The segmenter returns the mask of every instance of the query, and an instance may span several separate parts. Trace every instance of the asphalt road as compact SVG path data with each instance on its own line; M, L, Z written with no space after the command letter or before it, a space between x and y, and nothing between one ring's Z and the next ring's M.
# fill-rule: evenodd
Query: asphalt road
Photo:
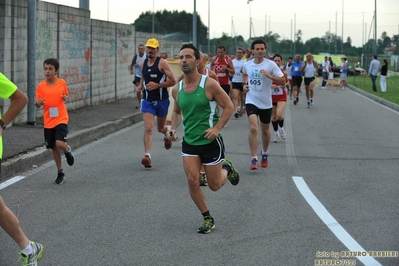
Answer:
M226 147L226 155L233 160L241 175L241 182L235 187L228 183L217 193L203 187L217 229L209 235L196 234L196 229L202 224L202 217L190 198L182 166L180 143L175 143L171 150L164 150L160 134L154 133L153 154L153 168L149 171L140 164L143 153L143 122L75 150L75 166L65 168L66 180L63 185L54 185L56 174L54 163L50 162L30 172L20 174L24 179L0 190L2 196L10 208L17 214L28 237L45 245L45 255L39 265L196 265L313 265L335 259L354 265L399 265L399 213L398 209L399 197L399 114L349 90L316 90L314 108L306 108L305 96L301 94L298 106L287 103L285 125L288 138L280 143L271 143L269 168L250 171L250 156L247 139L248 125L246 117L232 118L222 132ZM4 232L0 230L0 265L20 265L16 261L18 248ZM379 253L395 257L370 257L356 251L394 251L394 253Z

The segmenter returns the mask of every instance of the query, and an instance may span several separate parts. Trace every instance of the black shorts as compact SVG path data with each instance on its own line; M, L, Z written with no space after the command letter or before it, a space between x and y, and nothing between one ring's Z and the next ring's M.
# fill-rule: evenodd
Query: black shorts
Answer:
M298 86L296 87L300 88L301 86L302 80L302 76L292 76L292 87Z
M316 77L309 77L311 78L305 77L304 80L305 85L307 86L316 79L314 78Z
M260 121L264 124L270 124L271 119L272 115L272 108L268 109L260 109L255 106L256 105L250 104L246 104L246 109L247 115L248 117L253 114L255 114L258 116L259 116Z
M228 95L229 95L230 89L230 85L220 85L222 88L227 94Z
M142 77L135 76L135 80L134 78L133 83L135 86L139 86L141 78Z
M45 144L48 149L52 149L56 146L55 145L56 140L64 141L65 142L67 141L68 127L66 124L60 124L55 127L50 129L45 128L44 131Z
M225 149L222 137L219 137L209 144L196 146L187 144L183 137L182 148L182 156L198 156L201 160L204 165L216 165L223 161L225 157L224 153Z
M232 85L233 89L236 89L242 92L243 90L243 83L240 83L232 82Z

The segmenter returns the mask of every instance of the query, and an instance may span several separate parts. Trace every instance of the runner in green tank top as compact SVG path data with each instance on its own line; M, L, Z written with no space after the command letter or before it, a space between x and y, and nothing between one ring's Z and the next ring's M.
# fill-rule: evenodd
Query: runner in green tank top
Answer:
M227 179L234 185L237 185L239 181L239 174L230 160L224 158L224 146L220 131L227 122L234 110L234 106L228 96L216 81L198 73L197 67L200 62L200 54L197 48L191 44L184 44L180 51L180 60L181 68L184 74L184 79L172 88L172 95L175 100L170 135L174 135L176 127L180 124L181 118L183 115L184 134L182 148L183 166L186 172L189 189L191 197L203 216L204 222L197 232L205 234L209 233L215 229L214 219L210 214L204 195L199 185L199 174L202 164L204 164L209 188L214 191L219 190L225 183ZM220 118L217 117L216 108L218 104L225 110Z

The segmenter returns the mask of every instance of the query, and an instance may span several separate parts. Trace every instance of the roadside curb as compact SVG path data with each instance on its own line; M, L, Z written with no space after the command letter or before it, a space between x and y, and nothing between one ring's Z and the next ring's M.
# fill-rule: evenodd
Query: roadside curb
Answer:
M68 137L68 144L70 144L73 149L77 149L83 146L115 132L139 122L142 121L142 113L138 112L131 115L120 118L113 121L109 121L90 128L84 129L71 133ZM52 160L52 152L43 146L35 149L24 154L18 155L2 163L2 175L0 181L9 178L18 173L26 172L51 160Z
M399 112L399 105L388 101L372 94L364 91L352 85L348 84L348 87L352 90L360 94L377 102L390 108Z

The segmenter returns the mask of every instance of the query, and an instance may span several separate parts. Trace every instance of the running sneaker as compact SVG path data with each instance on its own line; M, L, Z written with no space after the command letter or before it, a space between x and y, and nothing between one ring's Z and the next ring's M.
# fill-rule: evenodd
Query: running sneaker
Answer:
M58 172L57 177L55 181L56 184L63 184L65 175L63 170L59 171Z
M280 136L278 132L275 132L273 137L273 141L274 143L278 143L280 140Z
M236 117L234 118L239 118L240 114L241 113L237 110L234 115Z
M268 155L266 154L262 154L261 165L261 167L266 168L264 167L268 167Z
M314 102L313 99L310 99L310 102L311 106L314 106Z
M200 177L199 182L200 186L208 186L208 184L206 178L206 174L204 172L200 172Z
M280 128L279 131L280 136L282 139L286 139L286 134L284 128Z
M151 160L149 156L150 155L145 155L142 159L141 164L142 162L142 166L143 164L145 168L149 168L153 167L151 165Z
M164 145L166 150L167 148L167 150L171 148L172 144L172 140L171 140L167 137L165 135L164 140Z
M44 247L42 244L31 241L30 243L32 247L32 252L31 254L27 254L22 251L18 253L20 257L17 261L22 260L22 265L25 266L30 266L37 265L37 261L41 260L42 257L44 253Z
M228 174L227 177L231 183L231 184L235 186L236 185L239 183L239 173L233 166L233 164L231 160L227 158L226 157L222 165L224 169L228 170ZM225 169L228 168L230 169Z
M308 100L307 105L307 107L310 108L310 102Z
M254 158L251 160L251 163L250 170L258 170L258 160Z
M71 147L68 145L67 144L68 150L67 154L66 152L65 155L68 165L72 166L74 163L74 157L71 151Z
M204 219L204 221L201 227L199 228L198 228L197 232L203 234L208 234L214 230L215 228L214 220L213 217L209 216L205 216Z

